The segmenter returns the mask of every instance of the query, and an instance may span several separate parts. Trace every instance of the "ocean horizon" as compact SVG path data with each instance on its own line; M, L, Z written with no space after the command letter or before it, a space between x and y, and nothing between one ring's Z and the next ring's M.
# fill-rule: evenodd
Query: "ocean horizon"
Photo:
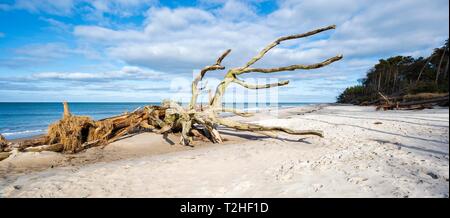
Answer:
M46 133L48 125L60 119L63 112L63 107L61 102L0 102L0 132L6 139L10 140L31 137ZM135 110L137 108L147 105L160 105L160 102L69 102L70 108L72 114L77 115L84 115L96 120ZM303 106L308 105L321 104L323 103L299 102L283 102L276 104L271 104L265 103L261 104L255 103L223 103L227 107L232 107L250 111L264 110L270 108L282 108ZM188 103L181 103L185 105Z

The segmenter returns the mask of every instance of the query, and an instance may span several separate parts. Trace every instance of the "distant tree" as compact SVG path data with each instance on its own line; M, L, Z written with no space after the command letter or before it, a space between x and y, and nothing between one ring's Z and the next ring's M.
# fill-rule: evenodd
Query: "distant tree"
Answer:
M445 43L442 47L434 49L433 53L426 57L420 57L416 59L410 56L396 56L385 59L381 59L376 65L367 72L366 77L358 80L360 85L349 87L337 98L338 102L345 103L360 103L364 101L371 101L379 98L378 91L389 96L396 96L426 92L448 92L448 88L449 76L448 72L449 64L449 39Z

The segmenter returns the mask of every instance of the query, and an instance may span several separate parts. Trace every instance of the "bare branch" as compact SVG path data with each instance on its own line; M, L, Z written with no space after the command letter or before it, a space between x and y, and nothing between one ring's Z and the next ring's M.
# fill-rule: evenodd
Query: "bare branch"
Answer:
M237 79L236 78L233 82L242 86L249 89L259 89L270 88L279 86L283 86L289 84L289 81L287 80L282 81L277 83L265 84L254 84L248 83L244 81Z
M251 68L249 67L262 58L269 50L273 48L279 44L283 41L301 38L310 36L318 33L336 28L335 24L330 26L314 30L306 33L281 37L276 40L267 46L257 55L250 60L245 66L241 67L234 68L229 70L225 76L224 80L217 86L214 96L210 102L210 106L215 107L220 107L221 101L226 89L230 83L235 82L236 76L242 74L251 72L268 73L278 72L285 71L291 71L301 69L315 69L320 68L327 65L339 60L343 58L341 54L322 62L310 65L293 65L285 67L273 68ZM254 87L253 85L248 87ZM248 84L242 83L244 85ZM236 82L239 83L239 81Z
M205 132L213 143L222 143L223 141L223 139L218 131L217 132L216 126L213 121L209 120L210 119L205 119L200 116L194 116L195 121L203 125L205 129L204 130Z
M217 59L215 64L211 66L207 66L201 70L201 71L194 81L197 80L198 80L197 83L202 80L207 71L218 70L222 70L226 68L222 66L221 67L221 63L226 56L231 52L231 49L228 49Z
M330 26L314 30L306 33L293 35L281 37L276 40L263 49L260 53L251 59L243 68L247 68L252 65L259 60L271 49L279 44L283 41L301 38L307 37L318 33L332 29L334 29L336 28L335 24Z
M206 73L206 72L214 70L222 70L226 68L222 66L221 67L221 63L226 56L231 52L231 49L228 49L217 59L215 64L211 66L207 66L201 70L197 77L196 77L192 83L192 94L191 101L189 107L191 109L193 109L195 106L197 102L198 94L199 96L197 85L198 87L198 84L203 78Z
M310 130L293 130L288 128L282 127L268 127L255 124L242 123L227 119L220 118L216 118L215 121L224 126L238 130L247 131L254 131L258 132L265 131L279 131L294 135L314 135L318 136L323 137L323 133L322 131Z
M64 101L63 104L64 111L63 113L63 117L66 118L70 117L71 115L69 107L67 101Z
M217 60L215 65L221 65L221 63L226 56L231 52L231 49L229 49L225 51Z
M391 104L390 100L379 91L378 94L385 100L387 104Z
M284 67L274 68L247 68L241 71L239 71L234 75L238 75L251 72L266 73L271 73L285 71L292 71L301 69L304 70L317 69L325 66L342 59L344 55L338 55L336 56L328 59L322 62L314 64L308 65L293 65Z
M226 112L233 113L239 116L245 117L249 117L254 115L255 114L246 112L231 108L215 108L214 111L217 112Z

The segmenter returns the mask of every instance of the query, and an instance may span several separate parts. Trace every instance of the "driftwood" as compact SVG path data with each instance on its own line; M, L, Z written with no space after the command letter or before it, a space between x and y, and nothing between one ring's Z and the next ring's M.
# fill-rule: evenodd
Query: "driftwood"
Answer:
M420 97L425 98L424 100L408 101L404 102L388 100L391 99L399 99L397 98L388 98L383 95L379 93L385 100L385 102L381 104L378 105L376 109L379 110L392 110L396 109L397 110L415 110L430 109L437 105L440 106L448 106L449 102L449 96L448 94L444 95L432 95L429 99L425 99L427 98L423 96ZM409 98L409 99L413 99L414 98L410 96L406 96L401 99L405 100ZM436 96L441 96L439 97L434 97Z
M252 84L238 78L240 75L251 73L275 73L284 71L307 70L320 68L342 59L343 55L338 55L319 63L308 65L295 65L273 68L256 68L252 66L274 47L285 41L307 37L328 30L335 29L334 25L301 34L293 35L278 38L263 49L254 57L243 66L230 69L217 87L214 95L209 91L210 99L208 105L199 107L196 102L202 89L198 87L199 82L203 80L204 76L210 71L226 69L221 64L224 58L230 54L231 50L227 50L217 59L215 63L202 69L192 83L192 96L188 107L183 107L174 101L164 101L161 106L147 106L129 113L96 121L84 116L75 116L70 113L69 105L64 101L64 111L62 119L50 125L48 129L48 134L40 138L24 142L20 146L25 151L36 151L49 150L73 153L91 147L105 145L128 135L146 131L162 134L173 133L180 133L180 143L184 145L191 145L194 139L209 140L214 143L220 143L224 141L216 127L223 126L237 130L255 132L277 138L276 132L282 132L294 135L313 135L323 137L323 133L318 130L298 130L275 126L265 126L238 122L220 117L220 113L229 112L245 117L253 115L233 108L222 108L222 99L228 86L233 83L249 89L261 89L287 85L290 81L282 81L278 83L260 85Z
M5 159L9 157L12 154L9 151L8 147L10 143L8 143L8 142L3 135L0 134L0 161Z
M28 147L24 149L24 151L29 152L35 152L48 151L59 152L63 151L64 147L63 144L61 144L57 143L59 144L44 145L32 147Z
M8 143L4 136L0 134L0 151L1 153L4 149L5 148L7 147Z

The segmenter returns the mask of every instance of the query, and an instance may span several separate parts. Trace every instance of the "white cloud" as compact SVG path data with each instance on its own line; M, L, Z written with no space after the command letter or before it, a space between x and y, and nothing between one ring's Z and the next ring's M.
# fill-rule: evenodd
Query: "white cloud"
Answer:
M222 7L215 11L220 18L224 19L234 21L251 20L257 18L257 15L253 6L250 4L243 1L231 0L227 1L225 1Z
M157 1L155 0L91 0L93 1L88 1L95 10L96 12L104 14L112 14L124 17L132 16L133 14L138 13L139 9L141 9L147 6L152 5L157 3Z
M12 53L10 57L4 58L0 58L0 66L5 67L16 69L19 68L23 68L33 66L38 66L44 63L48 63L49 62L57 59L61 59L67 57L73 51L68 48L65 44L59 43L44 43L42 44L29 44L18 48L12 49Z
M100 82L106 82L114 80L137 80L154 79L160 77L161 73L151 70L147 70L134 66L126 66L121 69L117 71L104 72L98 73L69 72L45 72L32 74L29 79L36 80L54 80L77 81Z
M25 46L18 48L14 50L14 53L19 56L26 56L35 58L48 59L53 59L65 57L70 51L70 50L65 44L59 43L46 43L42 44L29 44Z
M16 0L13 6L11 6L12 8L21 9L22 9L35 13L43 12L56 15L67 15L71 14L74 6L74 0L60 0L56 1L52 0Z
M74 33L76 36L80 36L88 38L92 40L96 40L105 43L109 42L126 41L141 41L149 39L140 32L133 30L112 30L107 28L96 26L76 26L74 29Z
M105 18L104 15L109 14L122 17L127 17L136 15L139 11L148 6L156 4L158 0L16 0L12 3L6 4L0 4L0 10L25 10L34 13L42 13L61 16L71 16L74 12L83 13L87 17L100 20Z
M224 1L220 8L211 11L195 8L151 8L147 13L147 18L144 28L140 30L132 29L116 30L93 26L76 28L75 34L83 39L107 42L114 41L105 47L105 52L128 63L166 70L175 70L179 68L197 68L207 64L221 51L228 48L233 49L229 62L234 66L241 64L269 42L282 35L302 32L331 24L338 24L338 30L319 36L287 43L272 51L261 61L261 65L279 65L314 62L342 52L347 59L367 57L373 59L401 53L410 53L426 55L432 48L441 44L448 36L448 23L448 2L441 0L426 2L417 0L392 2L388 1L369 1L351 0L343 2L339 1L281 1L277 10L266 16L257 16L250 5L237 1ZM248 19L226 19L235 16Z
M44 21L48 23L50 26L49 28L59 33L70 33L72 30L72 25L70 24L65 23L58 20L52 18L40 17L39 19Z
M258 23L235 23L222 20L211 12L192 8L169 9L165 8L151 8L148 12L148 18L144 29L139 32L135 30L114 30L96 27L85 27L75 28L75 34L85 40L93 40L107 44L106 50L111 56L119 58L130 64L136 64L154 68L175 71L182 67L185 72L198 68L214 60L219 53L230 47L234 50L227 61L242 62L243 57L249 58L262 46L273 40L273 31Z
M100 53L91 46L81 42L74 46L69 46L64 43L59 43L53 42L51 43L40 43L28 44L18 48L12 49L12 54L7 58L0 58L0 66L14 69L31 67L40 66L60 60L66 59L71 62L71 57L76 56L80 56L97 61L104 58Z

